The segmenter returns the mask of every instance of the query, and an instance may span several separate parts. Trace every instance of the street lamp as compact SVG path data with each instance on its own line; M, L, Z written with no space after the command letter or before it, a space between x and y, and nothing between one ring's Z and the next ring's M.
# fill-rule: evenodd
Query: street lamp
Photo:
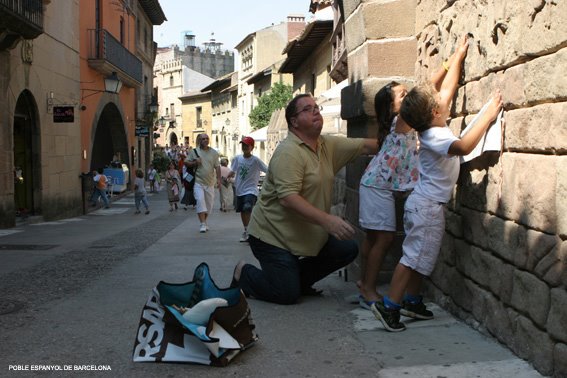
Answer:
M122 86L122 82L119 78L116 72L111 72L113 73L104 79L105 90L93 89L85 88L81 90L82 92L87 91L94 92L82 97L81 101L82 100L95 94L104 92L107 93L118 94L120 91Z
M109 92L111 93L118 94L119 93L122 86L122 83L118 76L116 72L111 72L113 73L109 76L105 78L105 92Z
M153 96L151 97L151 101L148 105L148 109L150 113L157 113L159 104L158 104L155 96Z

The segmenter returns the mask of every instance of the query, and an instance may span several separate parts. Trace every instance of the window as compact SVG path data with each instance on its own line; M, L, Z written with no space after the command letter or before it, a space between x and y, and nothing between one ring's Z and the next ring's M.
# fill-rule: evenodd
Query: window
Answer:
M195 110L196 110L196 124L199 129L203 127L202 123L203 123L201 118L202 116L202 107L198 106Z
M174 79L172 74L169 79L170 83L171 88L174 84Z
M171 113L171 117L175 117L176 113L175 112L174 103L171 103L170 105Z
M165 111L165 115L168 116L169 116L169 108L166 107Z
M125 42L125 29L124 18L122 17L120 17L120 40L121 44L124 44Z

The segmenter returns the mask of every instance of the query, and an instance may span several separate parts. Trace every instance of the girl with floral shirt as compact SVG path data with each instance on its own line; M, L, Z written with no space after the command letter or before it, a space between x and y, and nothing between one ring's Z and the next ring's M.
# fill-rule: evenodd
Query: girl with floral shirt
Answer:
M418 172L417 133L397 115L403 99L407 92L405 86L397 82L393 81L378 91L375 97L375 108L378 120L378 142L380 149L368 165L360 181L359 193L360 197L359 220L360 225L366 229L366 236L362 246L362 253L365 260L362 278L359 282L359 304L364 308L369 309L372 304L381 298L376 289L378 275L384 258L394 239L396 228L396 221L395 202L397 197L406 197L416 184L419 176Z

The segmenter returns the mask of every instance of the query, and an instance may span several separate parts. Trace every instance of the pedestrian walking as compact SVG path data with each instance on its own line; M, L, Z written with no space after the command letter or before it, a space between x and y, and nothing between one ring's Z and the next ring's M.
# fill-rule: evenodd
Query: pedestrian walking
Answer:
M231 175L232 171L228 166L228 159L223 157L220 161L221 178L222 184L219 188L220 196L220 210L223 212L227 212L232 205L233 201L233 179Z
M147 198L147 194L145 186L144 173L141 169L136 169L136 177L134 183L134 193L135 205L136 209L135 214L140 214L140 204L142 203L145 208L145 213L146 215L150 213L149 206Z
M155 190L156 176L157 172L153 165L154 164L150 164L148 171L147 176L150 186L150 192L154 192Z
M106 175L103 174L103 168L99 168L93 172L93 176L94 175L93 179L95 184L94 190L91 199L92 206L96 206L99 198L103 201L105 209L110 207L109 201L107 195L107 183L108 179Z
M198 135L197 140L197 146L191 151L187 165L195 169L195 173L194 196L197 203L196 209L198 218L200 223L199 232L204 233L209 230L207 222L208 218L212 211L214 202L215 186L219 187L222 185L221 178L219 156L218 152L209 146L209 136L204 133Z
M230 177L235 177L236 197L236 212L240 213L244 230L239 242L248 242L248 226L253 208L256 203L259 192L258 185L261 172L266 173L268 168L262 160L252 154L255 142L252 137L247 136L241 140L242 154L235 157L232 162Z
M170 161L168 168L165 174L167 194L170 208L169 211L173 211L178 209L179 195L181 186L181 182L179 174L174 161Z

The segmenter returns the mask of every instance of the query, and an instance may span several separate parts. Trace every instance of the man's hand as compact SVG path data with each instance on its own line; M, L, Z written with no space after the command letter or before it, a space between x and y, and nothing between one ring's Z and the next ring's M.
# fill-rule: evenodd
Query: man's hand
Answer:
M349 240L353 238L355 231L351 225L341 218L337 216L329 214L326 222L322 224L325 231L339 240Z

